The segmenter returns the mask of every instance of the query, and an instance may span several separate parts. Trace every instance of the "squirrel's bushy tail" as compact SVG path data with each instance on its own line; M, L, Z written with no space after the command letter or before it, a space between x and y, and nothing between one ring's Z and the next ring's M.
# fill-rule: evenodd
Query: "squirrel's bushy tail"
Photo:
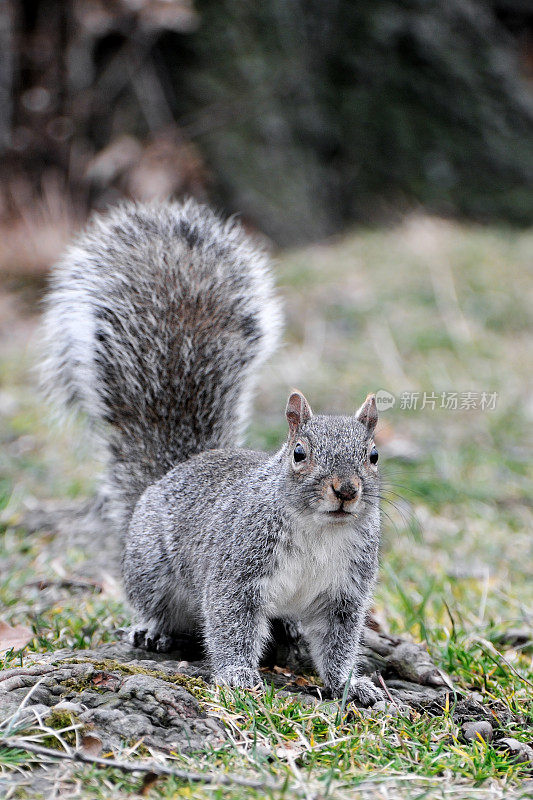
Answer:
M248 239L238 224L222 221L209 209L190 200L182 204L124 205L93 221L54 270L44 318L44 378L49 394L64 405L81 407L103 437L109 450L109 490L124 525L140 493L177 463L202 450L237 446L247 418L252 389L259 367L276 346L280 328L280 311L265 253Z

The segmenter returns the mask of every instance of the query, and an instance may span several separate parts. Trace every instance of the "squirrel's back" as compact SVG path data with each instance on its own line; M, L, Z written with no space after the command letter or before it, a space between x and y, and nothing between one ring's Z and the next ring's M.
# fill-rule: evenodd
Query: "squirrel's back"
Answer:
M280 311L265 253L246 236L238 223L221 221L210 209L191 200L182 204L124 205L94 220L67 252L54 271L46 304L44 337L46 349L44 376L49 393L66 406L80 406L103 435L110 452L109 483L112 495L119 501L123 523L141 492L178 462L205 449L233 447L239 444L259 366L273 350L279 337Z

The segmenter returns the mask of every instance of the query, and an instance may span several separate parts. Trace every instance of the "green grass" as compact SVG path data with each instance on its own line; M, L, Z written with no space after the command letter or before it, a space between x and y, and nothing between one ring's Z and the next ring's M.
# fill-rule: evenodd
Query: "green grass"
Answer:
M528 473L532 408L528 391L532 365L527 352L531 334L531 261L533 234L463 226L415 217L397 229L362 231L318 246L281 254L277 270L285 299L287 322L286 345L265 370L249 435L250 445L274 449L285 435L283 412L287 391L297 385L317 411L355 411L369 390L386 389L398 398L394 407L381 415L378 439L386 494L381 574L375 601L376 611L393 631L426 641L433 657L463 690L480 692L485 700L520 720L494 720L506 734L531 743L533 722L532 650L501 644L507 629L533 627L533 539L531 532L533 497ZM175 757L175 765L193 770L229 772L287 785L271 796L293 797L297 790L333 798L364 797L531 797L527 769L489 743L463 743L451 710L437 718L413 712L407 717L339 712L338 704L311 706L273 692L206 691L204 701L209 712L223 718L233 737L219 750ZM10 394L12 405L1 421L0 502L5 527L0 543L2 619L31 627L36 635L25 653L38 653L63 647L88 648L112 639L113 628L128 622L128 611L115 592L64 592L58 602L28 586L33 579L75 569L84 555L73 550L62 554L60 566L47 556L48 533L26 534L15 526L24 506L47 499L84 497L93 491L98 465L85 432L75 427L63 432L50 428L28 372L32 348L2 346L2 391ZM400 395L407 392L498 392L495 410L401 409ZM76 766L73 771L87 797L122 798L143 788L143 778L105 769ZM190 786L171 778L160 778L145 789L147 797L250 798L266 795L237 787ZM7 773L31 757L4 750L0 757ZM4 667L20 664L20 655L12 652L4 658Z

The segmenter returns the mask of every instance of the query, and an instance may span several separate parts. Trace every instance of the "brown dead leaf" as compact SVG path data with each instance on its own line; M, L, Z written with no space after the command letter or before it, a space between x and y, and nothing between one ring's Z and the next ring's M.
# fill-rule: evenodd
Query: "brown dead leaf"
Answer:
M103 671L98 671L92 676L91 681L93 685L102 688L106 688L112 691L116 691L121 683L121 679L111 673Z
M154 773L149 772L145 775L143 779L141 791L140 792L141 796L147 796L151 790L157 782L160 776Z
M86 754L92 756L99 756L102 750L102 742L99 737L93 734L84 734L81 740L81 751Z
M0 655L12 649L17 650L21 649L32 639L33 635L32 630L20 625L13 627L6 623L7 622L0 621Z

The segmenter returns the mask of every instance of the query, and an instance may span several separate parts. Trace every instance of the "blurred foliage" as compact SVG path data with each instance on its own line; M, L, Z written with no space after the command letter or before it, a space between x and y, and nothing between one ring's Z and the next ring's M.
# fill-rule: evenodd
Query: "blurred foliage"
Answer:
M503 218L522 225L533 221L533 105L523 61L529 51L533 14L525 4L512 25L503 25L505 0L337 0L325 3L318 0L197 0L193 7L187 0L112 0L70 0L64 3L8 0L0 9L2 141L7 142L8 187L18 206L26 204L31 192L21 190L21 172L40 190L52 171L77 205L103 207L125 195L142 200L190 193L214 200L284 244L325 237L354 220L371 221L420 203L443 214L462 214L480 219ZM0 212L13 207L12 198L0 198ZM521 23L526 39L510 32Z
M523 223L533 219L533 105L518 77L508 38L484 3L459 0L375 0L368 2L341 0L333 3L269 0L261 3L197 1L202 22L193 40L197 58L186 79L192 104L199 102L230 111L222 123L198 138L218 178L222 197L231 206L247 212L276 238L285 242L327 235L349 220L368 217L383 203L418 201L442 212L455 211L481 218L500 216Z

